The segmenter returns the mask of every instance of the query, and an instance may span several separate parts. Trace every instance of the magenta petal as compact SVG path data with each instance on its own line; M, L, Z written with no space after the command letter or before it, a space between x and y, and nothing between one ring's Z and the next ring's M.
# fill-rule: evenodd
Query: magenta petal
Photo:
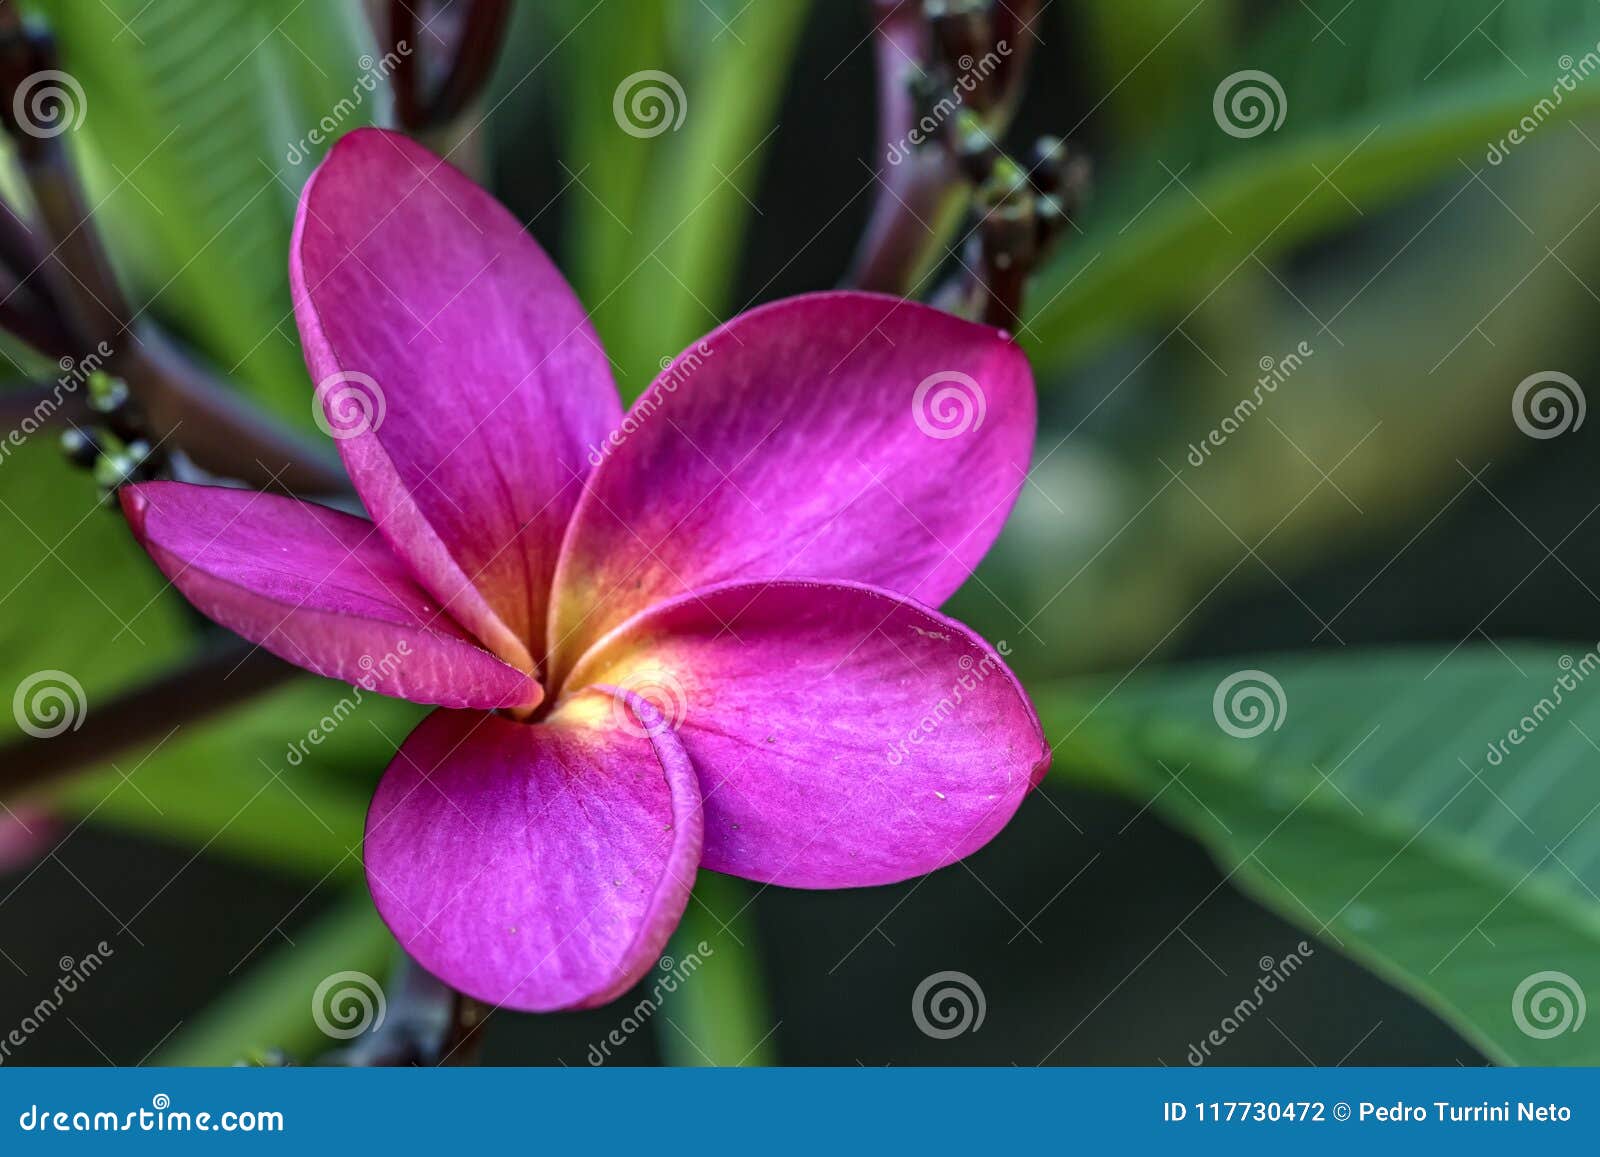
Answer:
M680 743L647 702L595 690L568 701L544 724L523 724L476 712L434 712L409 736L378 787L367 821L364 857L371 891L380 913L406 951L437 977L481 1001L528 1011L589 1007L616 998L651 968L681 916L692 888L701 849L702 819L696 779Z
M853 584L780 582L714 587L654 608L622 627L586 656L572 675L573 687L592 682L618 686L651 699L673 720L700 778L705 818L704 867L792 887L825 888L888 883L930 871L971 854L998 833L1048 768L1051 752L1025 693L997 653L961 624L886 591Z
M607 450L578 507L558 571L549 648L556 679L597 638L635 612L694 588L737 579L824 578L871 583L937 606L961 584L992 544L1025 480L1035 429L1035 401L1029 367L1015 344L998 331L899 299L858 293L827 293L789 299L739 316L682 355L637 403Z
M607 362L581 305L546 255L507 210L458 171L399 134L360 129L339 140L302 194L291 256L291 280L306 359L344 462L370 514L422 583L492 650L519 666L542 653L549 585L562 535L589 469L588 448L616 424L621 412Z
M8 873L28 867L44 856L63 834L63 825L53 814L39 807L17 802L0 810L0 873Z
M486 652L421 589L368 521L312 504L251 491L154 481L122 488L119 499L136 537L174 586L208 617L288 661L315 673L361 685L367 690L424 703L483 708L534 706L543 698L538 681Z

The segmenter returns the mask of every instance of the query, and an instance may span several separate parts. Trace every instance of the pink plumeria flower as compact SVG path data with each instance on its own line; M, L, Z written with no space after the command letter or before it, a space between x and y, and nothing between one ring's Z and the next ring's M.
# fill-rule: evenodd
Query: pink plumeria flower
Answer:
M579 302L543 251L492 196L403 136L367 129L343 137L304 188L293 241L290 274L306 360L345 465L372 521L282 497L173 483L127 486L121 500L136 535L174 585L207 616L306 670L439 707L406 740L380 782L367 819L363 856L374 903L400 942L429 971L474 998L527 1011L595 1006L621 995L651 967L683 913L699 866L786 887L831 888L891 883L953 863L989 842L1048 768L1050 751L1028 699L993 647L935 610L986 553L1023 484L1035 428L1035 403L1027 361L1006 335L900 299L855 293L818 293L755 309L718 328L671 364L625 419L605 356ZM939 389L980 389L963 428L937 425Z

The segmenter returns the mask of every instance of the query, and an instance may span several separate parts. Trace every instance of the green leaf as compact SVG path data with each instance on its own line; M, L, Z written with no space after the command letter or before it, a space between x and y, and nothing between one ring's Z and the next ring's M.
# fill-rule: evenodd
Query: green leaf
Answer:
M90 476L68 464L58 447L56 430L38 430L29 435L25 424L14 431L23 444L0 443L0 533L7 545L0 557L0 702L10 708L23 681L38 676L22 712L0 709L0 744L22 740L24 719L46 730L65 720L52 714L52 702L77 717L136 678L154 673L180 658L189 647L190 630L179 605L162 595L166 582L133 540L120 513L105 508ZM44 696L33 710L25 706L35 693Z
M359 874L354 855L371 786L423 709L365 694L335 682L306 677L245 705L119 753L105 767L90 769L50 796L53 806L107 824L316 878L333 871ZM0 743L51 743L50 730L92 720L101 703L183 662L195 648L195 620L129 533L120 512L104 508L93 481L63 459L53 431L40 431L0 456L0 523L10 547L0 555L0 693Z
M1282 126L1241 140L1220 128L1210 100L1195 92L1185 119L1150 147L1116 163L1101 182L1084 234L1071 238L1060 261L1029 292L1036 311L1024 333L1040 361L1059 367L1157 315L1199 301L1239 266L1271 257L1381 206L1463 164L1485 170L1490 142L1501 142L1525 117L1538 118L1533 137L1552 134L1558 122L1600 104L1600 76L1576 80L1568 92L1557 82L1574 64L1581 69L1600 36L1600 8L1586 0L1545 0L1535 20L1524 7L1483 0L1356 0L1324 26L1308 5L1287 5L1278 21L1209 80L1218 87L1235 72L1255 69L1272 75L1284 93ZM1519 146L1511 146L1509 165L1520 163Z
M1545 1065L1600 1064L1600 1032L1593 1023L1558 1032L1557 987L1575 1004L1600 994L1600 738L1600 699L1584 681L1600 686L1600 653L1542 647L1497 650L1399 651L1363 656L1278 657L1136 677L1099 694L1081 689L1046 691L1038 700L1058 749L1057 777L1127 792L1206 845L1234 884L1421 1000L1498 1062Z
M564 153L577 227L570 273L617 368L618 386L626 399L642 393L663 363L722 320L729 309L738 253L790 62L808 7L806 0L771 0L759 5L668 12L655 3L607 10L562 29L572 35L566 51L571 98L561 101L567 116Z
M750 886L743 880L707 871L698 875L692 899L662 961L663 972L647 977L650 999L663 999L663 1014L653 1022L661 1054L669 1066L770 1066L778 1063L773 1037L777 1024L765 983L758 933L749 910L755 899ZM674 983L669 995L666 984Z
M58 42L61 62L83 88L86 107L78 139L94 181L89 196L98 216L111 222L111 246L135 281L140 306L172 319L222 370L247 382L259 398L288 420L309 424L303 365L291 320L287 278L288 243L298 189L324 148L308 138L313 129L334 135L371 121L386 96L385 80L374 80L371 44L355 6L332 4L285 5L267 0L115 0L86 4L63 0L35 0Z
M334 876L359 878L362 826L371 790L398 746L426 709L309 675L236 709L186 726L180 731L119 755L113 765L74 782L57 800L58 805L104 823L316 880Z
M1305 261L1281 288L1266 275L1237 277L1184 327L1205 353L1175 335L1133 372L1111 359L1072 377L1086 415L1041 431L1037 460L1005 532L985 563L984 584L968 584L952 613L994 637L1046 641L1020 650L1049 677L1128 666L1155 648L1180 644L1185 631L1254 584L1279 588L1268 566L1291 582L1306 568L1384 543L1396 551L1472 478L1462 464L1506 463L1543 445L1517 430L1510 396L1532 366L1580 364L1591 355L1594 298L1572 273L1600 262L1600 219L1589 191L1600 179L1600 154L1571 125L1527 146L1530 164L1483 175L1487 186L1463 171L1429 201L1368 228L1359 240ZM1281 357L1308 338L1317 352L1198 469L1189 455L1251 393L1263 354ZM1247 543L1267 566L1247 558Z
M344 1043L323 1033L313 1010L344 1016L359 1009L355 1002L342 1009L331 1003L342 992L353 1001L378 999L387 958L394 950L394 941L378 917L365 890L340 900L303 931L296 931L294 944L280 946L199 1016L186 1022L161 1052L156 1063L167 1066L225 1066L245 1062L269 1050L280 1049L297 1059L309 1060ZM338 1030L353 1026L340 1019L330 1021ZM318 1003L319 986L332 982ZM339 978L340 973L361 974Z
M1108 114L1117 142L1140 140L1170 122L1176 113L1191 104L1193 94L1209 87L1207 80L1229 53L1229 32L1236 17L1234 0L1210 0L1200 5L1191 0L1146 0L1136 5L1120 0L1082 0L1075 10L1057 7L1055 26L1033 50L1042 57L1066 50L1074 67L1081 61L1097 91L1107 95L1100 109ZM1136 73L1138 81L1124 83Z

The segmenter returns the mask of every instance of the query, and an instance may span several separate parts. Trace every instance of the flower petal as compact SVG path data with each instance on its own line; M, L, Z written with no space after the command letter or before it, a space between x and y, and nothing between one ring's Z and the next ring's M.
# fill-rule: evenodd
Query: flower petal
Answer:
M291 254L291 280L306 359L343 460L367 508L397 553L411 565L421 583L494 652L529 670L543 649L549 584L563 532L589 469L586 449L615 425L621 414L609 367L581 305L546 255L507 210L462 174L403 136L369 128L345 135L313 175L302 195Z
M381 781L368 816L364 855L369 883L378 910L406 951L433 974L479 1000L532 1012L595 1006L616 998L650 969L680 919L693 884L701 846L702 819L696 778L680 743L647 702L594 689L570 700L542 724L523 724L476 712L434 712L410 735Z
M1051 753L1029 701L998 653L960 624L884 590L851 584L786 581L771 584L737 583L707 589L654 608L619 628L578 664L570 685L611 684L651 700L674 724L700 778L705 818L704 867L756 880L795 887L824 888L887 883L922 874L970 855L997 834L1048 768Z
M62 835L64 826L53 814L38 806L17 802L0 810L0 873L8 873L28 867L44 857Z
M1036 427L1031 372L1020 350L1004 334L901 299L857 293L826 293L790 299L743 314L682 354L641 398L609 443L576 511L557 573L550 646L555 683L591 642L634 613L691 589L737 579L820 578L867 582L937 605L959 586L993 543L1025 479Z
M367 690L424 703L483 708L535 706L543 696L538 681L486 652L430 598L365 520L305 502L246 490L154 481L122 488L119 497L135 536L175 587L206 616L288 661L321 675L359 684Z

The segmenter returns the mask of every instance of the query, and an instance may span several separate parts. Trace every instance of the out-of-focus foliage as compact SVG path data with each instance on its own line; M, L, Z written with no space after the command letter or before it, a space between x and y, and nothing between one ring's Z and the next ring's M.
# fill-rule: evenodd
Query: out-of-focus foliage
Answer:
M1183 317L1236 265L1274 259L1295 245L1368 213L1448 170L1485 168L1485 143L1499 139L1541 100L1554 102L1557 78L1600 41L1600 10L1586 0L1558 0L1529 7L1486 0L1353 0L1330 25L1308 5L1288 4L1273 25L1240 45L1228 63L1187 76L1186 100L1165 132L1137 152L1112 160L1097 193L1094 211L1058 266L1033 290L1030 347L1043 367L1060 367L1146 321ZM1212 104L1201 97L1242 69L1269 72L1284 92L1282 127L1241 139L1219 129ZM1549 113L1540 113L1543 133L1555 133L1560 121L1600 104L1600 85L1579 80Z
M62 61L83 88L87 105L81 130L96 212L113 222L116 254L133 280L139 301L179 324L188 339L281 416L311 430L304 369L291 317L287 278L288 240L300 186L326 148L308 141L308 126L325 124L328 139L381 116L389 95L369 32L355 6L334 3L284 5L268 0L110 0L85 4L69 0L34 0L58 41Z
M161 596L165 583L125 527L102 511L91 483L61 455L52 433L44 431L17 449L9 446L0 466L0 527L7 548L0 552L0 598L7 610L0 622L0 676L8 698L25 677L40 671L61 671L77 682L90 705L175 661L186 651L187 616L180 605ZM0 743L24 740L15 711L0 712Z
M1506 726L1529 716L1563 676L1574 689L1594 663L1577 650L1517 648L1508 651L1413 651L1269 662L1283 696L1257 678L1240 683L1268 695L1225 716L1262 733L1245 743L1219 728L1213 696L1237 666L1185 668L1133 680L1115 690L1082 689L1082 698L1048 697L1040 706L1065 744L1059 775L1149 798L1164 817L1203 840L1236 883L1291 921L1360 960L1433 1007L1492 1057L1505 1063L1600 1064L1600 1041L1590 1032L1537 1032L1555 1010L1512 1001L1524 981L1546 971L1584 977L1600 952L1600 783L1593 774L1600 705L1592 695L1573 696L1513 746L1506 741Z
M329 1047L330 1040L314 1020L319 1011L306 997L329 979L355 973L381 973L383 962L394 953L394 941L363 890L341 899L302 932L296 944L270 944L260 949L264 957L238 985L179 1030L155 1058L160 1065L219 1066L260 1061L277 1049L297 1060L314 1060Z
M565 87L558 111L563 120L564 184L572 195L575 230L566 252L575 286L594 319L626 400L643 393L665 362L727 317L739 253L792 55L808 9L807 0L771 0L744 10L735 29L717 27L739 10L718 14L713 7L650 2L625 5L549 4L549 36L570 34L558 65ZM683 116L681 131L657 131L653 119L637 135L620 132L613 103L653 86L665 117ZM670 73L680 90L645 77L623 88L629 77L646 70Z
M1525 442L1510 420L1510 392L1532 369L1579 356L1588 347L1594 298L1568 270L1590 268L1600 256L1600 228L1588 190L1600 176L1600 155L1569 125L1528 146L1518 165L1475 178L1464 171L1326 260L1285 274L1287 289L1262 271L1241 270L1186 323L1183 331L1207 348L1203 355L1176 332L1123 358L1100 361L1069 380L1073 395L1062 423L1042 429L1032 480L983 575L990 590L969 588L961 594L961 613L992 622L992 634L1025 640L1018 665L1040 675L1138 661L1158 645L1171 650L1203 616L1243 588L1278 587L1308 565L1399 536L1396 547L1471 480L1460 464ZM1282 359L1303 340L1315 350L1259 411L1197 470L1186 458L1254 390L1261 358Z
M184 727L181 733L153 747L148 755L76 782L63 801L75 809L161 839L207 845L209 851L273 865L280 872L312 880L359 877L362 823L373 786L391 754L428 709L308 675L245 705Z

